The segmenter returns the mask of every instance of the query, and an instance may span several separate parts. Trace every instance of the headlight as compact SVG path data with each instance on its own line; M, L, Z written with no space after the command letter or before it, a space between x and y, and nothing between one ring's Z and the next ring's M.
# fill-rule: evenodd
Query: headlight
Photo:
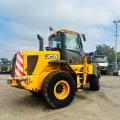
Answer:
M8 66L7 69L7 71L10 71L10 66Z
M10 68L8 68L7 71L10 71Z
M58 55L50 54L46 54L45 57L45 59L58 59Z

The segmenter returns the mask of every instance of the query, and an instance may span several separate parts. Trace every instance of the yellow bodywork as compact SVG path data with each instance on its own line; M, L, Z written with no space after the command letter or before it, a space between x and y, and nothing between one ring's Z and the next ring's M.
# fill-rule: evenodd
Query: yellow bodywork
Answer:
M60 60L60 52L58 51L25 51L21 53L23 54L23 60L24 76L17 77L9 79L8 82L10 85L15 87L22 88L29 90L31 90L37 92L41 90L42 86L44 80L47 75L54 71L58 71L65 70L60 68L61 64L51 64L48 62L55 60ZM86 58L83 59L83 64L75 65L70 65L70 66L76 74L77 76L77 87L81 86L80 79L83 79L83 84L84 86L87 82L87 75L92 74L93 74L93 66L90 64L88 64ZM27 72L27 57L30 56L35 56L33 55L37 56L36 55L38 56L38 60L33 72L32 75L28 75ZM83 75L82 77L79 75ZM58 97L61 99L59 95ZM64 92L63 94L65 94ZM50 57L51 56L53 57ZM67 96L67 93L66 94Z

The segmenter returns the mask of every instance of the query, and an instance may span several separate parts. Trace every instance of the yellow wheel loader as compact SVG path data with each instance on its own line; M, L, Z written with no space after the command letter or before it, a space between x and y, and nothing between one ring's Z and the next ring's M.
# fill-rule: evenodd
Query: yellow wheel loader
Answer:
M90 84L90 90L95 91L99 90L100 86L99 83L98 66L95 65L97 64L90 63L88 59L85 55L83 51L83 46L82 42L86 40L84 34L80 34L76 32L69 30L62 29L53 33L48 37L49 41L49 45L43 51L43 41L42 37L38 34L38 38L40 42L40 50L38 51L26 51L18 52L14 55L13 60L12 70L10 79L8 79L8 84L12 86L17 88L21 88L29 91L34 95L39 95L41 92L49 106L53 107L54 108L59 108L67 106L71 103L75 96L77 90L80 89L84 89L85 84Z

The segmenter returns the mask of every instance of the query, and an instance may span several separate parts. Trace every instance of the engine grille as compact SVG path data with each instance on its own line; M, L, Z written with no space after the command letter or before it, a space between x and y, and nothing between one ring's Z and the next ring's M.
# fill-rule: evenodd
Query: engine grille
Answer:
M38 60L38 56L36 55L32 55L34 56L27 56L27 73L28 75L32 75L32 74L34 70Z
M2 66L1 71L7 71L8 69L8 67L3 67Z

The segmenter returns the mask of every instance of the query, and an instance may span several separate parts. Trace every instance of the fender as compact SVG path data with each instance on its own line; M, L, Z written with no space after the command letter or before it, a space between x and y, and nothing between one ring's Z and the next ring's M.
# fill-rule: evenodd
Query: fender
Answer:
M56 64L60 65L60 68L61 70L69 72L74 79L77 87L77 76L75 72L74 71L67 62L68 61L62 60L53 60L48 62L50 63L48 64Z

